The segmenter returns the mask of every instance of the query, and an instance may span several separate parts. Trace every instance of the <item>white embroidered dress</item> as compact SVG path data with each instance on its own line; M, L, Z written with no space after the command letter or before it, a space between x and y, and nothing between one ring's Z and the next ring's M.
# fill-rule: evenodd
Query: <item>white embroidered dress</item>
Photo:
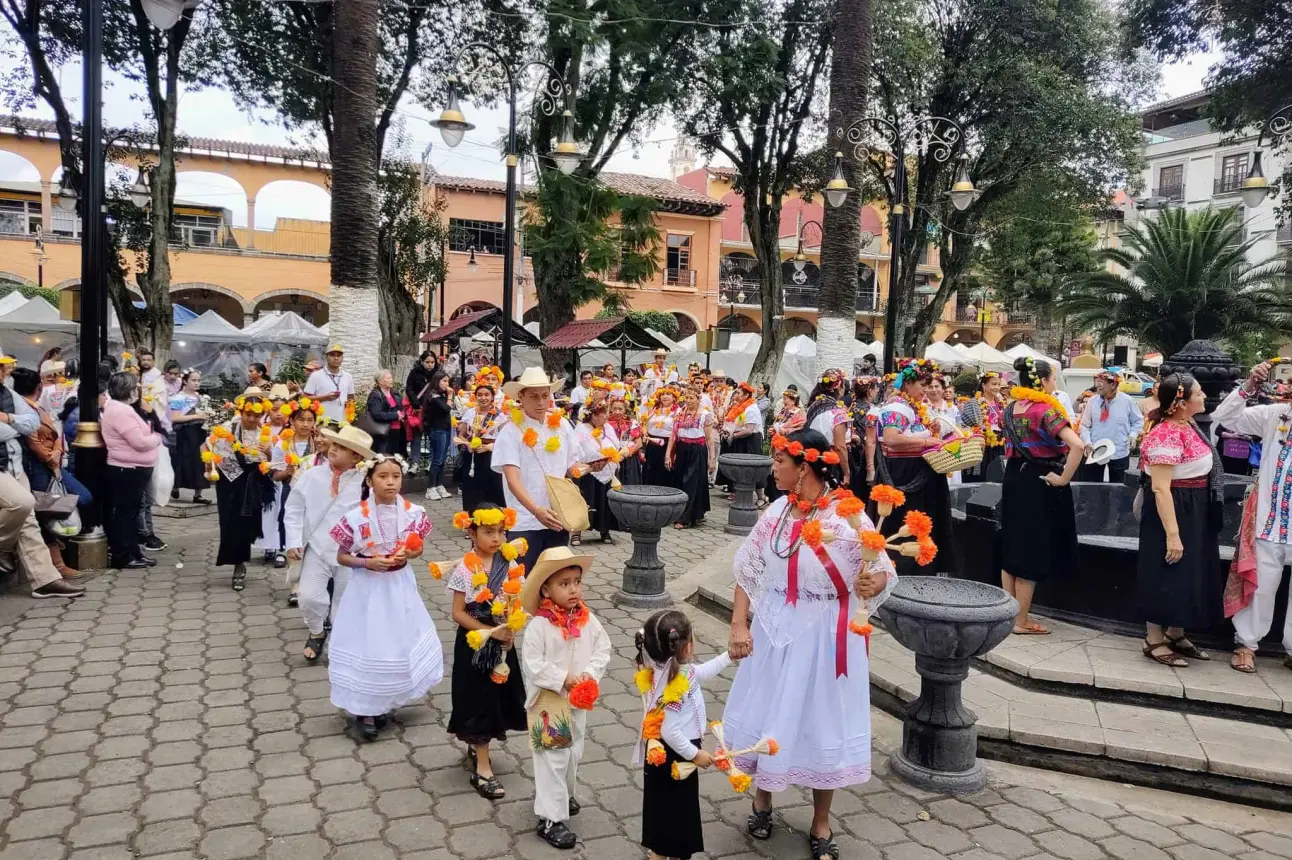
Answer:
M871 745L868 659L864 637L848 632L847 625L859 602L852 588L861 568L861 548L856 532L831 508L815 518L837 538L821 545L836 570L827 570L813 549L802 543L790 558L784 558L801 521L788 517L779 533L776 526L789 504L785 496L770 505L738 551L733 564L736 581L749 597L754 619L752 626L753 654L740 663L723 716L726 740L731 749L749 748L765 737L773 737L780 746L779 754L740 760L741 767L754 775L757 788L775 792L792 785L818 789L835 789L869 780L871 770ZM889 574L885 591L867 602L872 614L891 591L897 579L891 562L884 555L874 564ZM874 528L863 515L862 530Z
M353 570L336 614L329 647L329 675L332 704L356 716L379 716L420 699L444 677L443 656L438 634L419 592L411 565L392 572ZM432 528L423 508L396 496L395 505L379 505L371 498L367 504L369 513L365 514L363 505L348 512L330 532L340 549L355 555L372 556L388 554L411 532L424 537Z

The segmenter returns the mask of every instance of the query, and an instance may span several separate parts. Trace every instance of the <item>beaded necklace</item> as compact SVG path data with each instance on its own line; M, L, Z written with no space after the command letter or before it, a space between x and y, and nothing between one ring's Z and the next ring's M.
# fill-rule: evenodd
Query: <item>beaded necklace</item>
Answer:
M792 513L799 505L794 502L786 505L778 519L771 538L771 547L774 554L779 558L788 559L797 551L802 542L803 528L799 529L798 535L790 539L784 553L777 548L777 543L783 539L786 527L792 528ZM829 501L828 495L823 491L821 496L814 500L810 500L811 509L802 520L803 526L814 519L828 507ZM819 501L826 501L826 508L818 507Z

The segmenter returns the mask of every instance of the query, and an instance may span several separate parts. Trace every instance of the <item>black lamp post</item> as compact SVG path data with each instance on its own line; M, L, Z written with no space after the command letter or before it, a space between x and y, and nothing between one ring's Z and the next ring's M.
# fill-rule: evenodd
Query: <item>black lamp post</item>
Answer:
M505 375L511 377L511 331L514 315L516 172L518 163L517 140L517 81L520 75L532 67L537 67L548 77L537 93L536 108L548 116L554 116L558 108L558 98L564 106L562 132L557 147L549 154L561 172L568 175L577 168L584 155L575 142L573 132L573 114L569 109L570 91L555 68L543 61L530 61L513 66L499 50L485 43L473 43L464 48L463 53L479 50L493 57L506 76L509 117L506 150L506 174L503 283L501 341L501 366ZM466 133L476 126L467 121L460 104L459 81L451 76L448 80L448 101L439 118L430 124L439 129L446 145L453 149L461 143Z
M877 132L892 161L893 175L888 202L891 214L889 292L885 326L884 361L885 372L895 371L896 343L895 335L899 316L899 303L895 300L898 282L904 232L907 220L907 178L906 163L907 149L913 139L918 149L929 152L937 162L946 163L963 144L965 133L959 124L945 117L921 116L903 126L899 119L874 115L861 118L846 128L837 128L833 135L853 146L857 160L862 160L869 148L867 130ZM829 205L837 208L854 189L849 187L844 173L842 152L836 152L834 174L823 189ZM960 210L967 208L979 195L970 179L962 156L959 172L949 195L954 206Z

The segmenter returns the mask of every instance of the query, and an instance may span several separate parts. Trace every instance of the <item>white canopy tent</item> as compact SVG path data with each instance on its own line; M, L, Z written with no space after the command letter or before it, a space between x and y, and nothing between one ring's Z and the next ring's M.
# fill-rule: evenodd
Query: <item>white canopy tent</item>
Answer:
M327 333L314 326L295 313L289 311L264 316L241 330L244 338L252 342L268 342L282 344L321 346L327 342Z
M20 330L34 333L47 332L57 332L75 334L80 330L78 324L72 321L61 319L59 310L42 298L27 299L23 304L0 316L0 330Z
M942 341L938 341L929 344L924 351L924 357L940 364L955 365L964 364L970 361L967 355Z
M1058 360L1045 355L1027 344L1023 343L1006 350L1003 354L1013 360L1022 357L1030 357L1036 360L1043 360L1056 365L1061 364Z
M26 296L19 292L15 289L0 299L0 316L8 313L26 304L28 300Z
M76 345L79 328L77 323L61 319L58 309L40 297L22 301L22 303L0 316L0 347L6 355L16 358L20 363L34 367L46 350L55 346L62 347L66 354Z
M1012 370L1013 364L1013 359L1005 354L984 343L978 343L966 350L964 357L985 370L995 370L1001 372Z
M188 341L228 343L247 341L246 333L232 325L222 316L213 310L207 310L190 322L174 329L174 341Z

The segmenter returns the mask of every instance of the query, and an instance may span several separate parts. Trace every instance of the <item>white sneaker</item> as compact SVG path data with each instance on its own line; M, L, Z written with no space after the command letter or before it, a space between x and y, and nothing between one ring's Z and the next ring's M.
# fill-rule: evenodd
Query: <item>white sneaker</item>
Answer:
M426 490L424 495L427 500L435 500L439 498L439 497L436 491L436 488L428 486Z
M446 488L441 485L436 488L439 495L439 499L449 499L451 495Z

